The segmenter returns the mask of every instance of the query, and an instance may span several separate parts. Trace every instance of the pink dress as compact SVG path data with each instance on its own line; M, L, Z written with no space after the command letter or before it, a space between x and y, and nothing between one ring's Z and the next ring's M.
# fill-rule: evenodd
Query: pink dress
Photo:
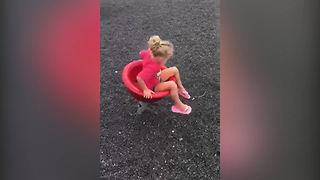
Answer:
M159 83L160 83L160 78L159 76L161 71L161 66L159 62L158 62L154 59L153 58L151 50L141 50L139 54L141 59L143 59L143 68L141 72L136 76L140 77L144 81L146 85L149 89L153 90L155 86Z

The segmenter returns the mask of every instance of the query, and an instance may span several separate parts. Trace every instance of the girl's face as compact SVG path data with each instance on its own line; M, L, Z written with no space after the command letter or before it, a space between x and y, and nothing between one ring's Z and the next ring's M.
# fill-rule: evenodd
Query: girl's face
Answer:
M169 58L160 57L158 57L156 58L159 63L160 61L160 64L165 65L163 64L167 64L166 63L168 59Z
M165 65L168 60L173 56L173 50L171 50L168 54L168 56L166 57L162 57L160 56L156 57L157 61L161 63L159 64Z
M170 55L169 56L165 58L163 57L159 57L158 59L161 64L164 65L166 64L168 60L172 57L172 54Z
M165 58L161 58L160 63L161 61L161 64L165 65L168 60L173 56L173 51L170 51L167 57Z

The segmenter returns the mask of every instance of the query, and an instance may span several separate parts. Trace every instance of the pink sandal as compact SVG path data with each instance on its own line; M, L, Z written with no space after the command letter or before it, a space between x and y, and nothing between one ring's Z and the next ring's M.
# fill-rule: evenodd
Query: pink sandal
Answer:
M172 112L176 113L185 114L190 114L192 110L193 109L189 106L186 107L184 111L181 110L174 105L171 107Z
M179 89L178 93L180 93L178 94L185 98L188 99L192 98L191 97L187 91L183 88L184 89Z

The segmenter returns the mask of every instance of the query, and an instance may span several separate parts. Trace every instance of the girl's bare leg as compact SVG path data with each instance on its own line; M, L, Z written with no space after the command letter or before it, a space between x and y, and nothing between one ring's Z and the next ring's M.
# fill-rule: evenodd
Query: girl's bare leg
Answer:
M178 68L174 66L174 67L167 68L161 71L161 73L160 77L162 81L165 81L169 79L170 77L175 76L176 80L176 82L178 86L179 89L184 89L184 88L181 81L180 74Z
M155 87L155 91L161 91L170 90L171 99L174 101L176 107L182 110L186 110L184 109L188 106L186 104L182 103L180 99L179 98L178 92L178 88L176 83L172 81L168 81L166 82L162 82L160 83Z

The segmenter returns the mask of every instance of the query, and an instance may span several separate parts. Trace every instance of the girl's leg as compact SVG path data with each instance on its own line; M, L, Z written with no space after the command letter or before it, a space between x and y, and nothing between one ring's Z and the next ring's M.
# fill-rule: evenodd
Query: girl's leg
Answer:
M161 91L170 90L171 99L174 101L176 107L182 110L185 110L187 106L186 104L183 104L179 98L178 92L178 88L176 83L172 81L168 81L166 82L162 82L157 85L156 84L155 91Z
M178 86L179 89L184 89L184 88L181 81L180 74L178 68L174 66L174 67L167 68L161 71L161 73L160 77L162 81L165 81L169 79L170 77L175 76L176 80L176 82Z

